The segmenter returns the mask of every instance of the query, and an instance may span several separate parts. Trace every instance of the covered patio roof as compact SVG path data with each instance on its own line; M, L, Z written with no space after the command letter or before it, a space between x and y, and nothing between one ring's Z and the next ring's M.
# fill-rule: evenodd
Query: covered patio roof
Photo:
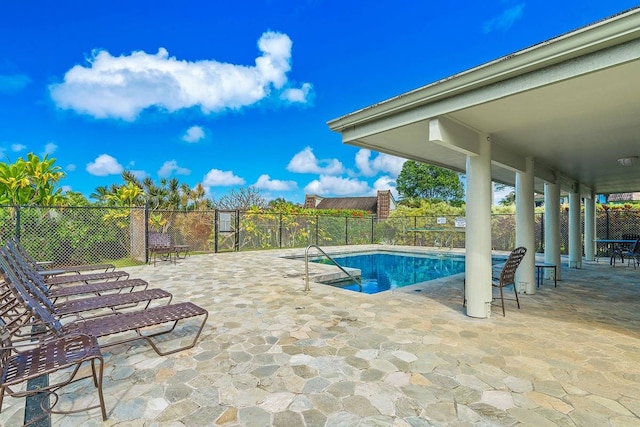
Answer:
M491 174L494 181L515 185L515 172L525 170L525 158L534 158L535 191L542 192L545 182L556 182L564 190L578 191L584 195L640 191L640 160L627 168L618 163L618 158L640 156L640 8L636 8L557 37L472 69L327 122L330 128L341 133L344 143L465 172L466 156L477 154L479 137L491 140Z

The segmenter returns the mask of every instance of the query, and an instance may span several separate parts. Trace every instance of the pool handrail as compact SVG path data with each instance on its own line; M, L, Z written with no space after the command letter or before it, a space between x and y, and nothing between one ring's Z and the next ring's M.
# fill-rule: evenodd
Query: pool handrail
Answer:
M316 244L311 244L306 248L305 253L305 292L310 291L309 276L308 261L309 263L308 256L309 251L311 248L315 248L325 256L343 272L350 278L360 286L360 291L362 288L362 286L360 278L356 277L351 274L339 264L335 260Z

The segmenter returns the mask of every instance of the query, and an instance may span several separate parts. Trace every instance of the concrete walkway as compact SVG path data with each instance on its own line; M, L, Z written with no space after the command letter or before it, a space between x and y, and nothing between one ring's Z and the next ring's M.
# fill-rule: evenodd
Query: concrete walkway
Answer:
M505 318L496 306L492 318L483 320L466 317L462 305L462 275L374 295L365 295L312 282L310 293L304 293L304 262L281 257L305 253L300 249L190 256L174 265L166 263L126 269L132 274L173 293L175 301L191 301L210 310L208 322L196 348L161 358L145 343L104 348L106 369L104 388L109 419L103 425L98 409L70 416L52 415L52 425L71 426L328 426L640 426L640 269L624 266L609 267L608 262L586 263L581 270L565 269L556 289L548 279L535 295L522 295L520 311L509 301ZM97 398L92 383L85 381L67 388L61 398L60 407L77 407ZM24 409L24 399L5 398L0 426L21 425ZM311 264L311 271L314 276L335 270L330 266ZM193 326L188 324L176 333L186 340Z

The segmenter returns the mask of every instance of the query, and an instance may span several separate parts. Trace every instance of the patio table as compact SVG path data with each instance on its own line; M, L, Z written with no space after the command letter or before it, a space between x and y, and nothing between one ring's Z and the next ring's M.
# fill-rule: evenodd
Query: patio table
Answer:
M620 239L597 239L595 241L596 245L600 244L604 244L607 246L610 257L610 265L615 266L616 258L618 256L620 256L622 262L624 262L624 253L622 249L621 245L631 245L636 242L636 240ZM596 261L599 259L596 257Z

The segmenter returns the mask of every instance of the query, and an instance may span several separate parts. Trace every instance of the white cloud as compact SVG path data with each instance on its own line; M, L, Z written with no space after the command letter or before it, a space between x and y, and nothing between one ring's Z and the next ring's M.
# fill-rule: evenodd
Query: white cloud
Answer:
M11 146L11 150L15 152L17 152L25 150L27 147L26 145L22 144L12 144Z
M205 133L203 128L199 126L192 126L186 131L182 138L185 142L193 143L197 142L201 140L205 137Z
M202 183L204 187L217 186L222 186L243 185L245 182L245 180L235 175L234 175L232 171L223 171L216 169L211 169L206 175Z
M312 148L306 147L305 149L295 154L287 166L287 170L297 173L312 173L328 175L337 175L344 172L344 166L338 159L318 160L313 153Z
M103 50L95 50L87 66L77 65L67 71L62 82L49 87L51 97L58 107L101 118L117 118L132 121L144 110L151 107L170 112L186 108L199 107L204 114L228 110L236 110L255 104L273 94L284 94L287 101L306 103L312 85L304 84L299 88L293 87L286 74L291 70L291 39L285 34L265 31L257 42L262 55L255 59L255 66L237 65L210 60L188 61L170 57L166 49L160 48L155 55L140 51L116 57Z
M309 99L312 92L313 86L309 83L305 83L299 88L289 88L284 90L280 95L280 99L287 101L291 103L306 103Z
M383 173L387 173L394 177L398 176L406 159L390 155L383 153L379 153L375 158L371 159L371 151L367 149L361 149L356 153L355 160L356 166L362 175L370 177L382 172Z
M65 168L66 171L72 172L76 170L76 165L74 164L68 164Z
M45 146L43 155L48 155L52 154L57 150L58 146L54 143L47 143Z
M321 175L319 180L314 180L307 185L304 190L306 194L329 195L362 195L369 194L371 190L367 182L349 178Z
M372 194L376 195L378 190L386 191L387 190L391 190L392 196L393 194L394 199L399 200L399 194L396 187L396 179L389 176L382 176L376 180L373 185L373 189Z
M158 171L158 176L163 177L167 177L174 173L177 175L189 175L191 172L191 170L186 168L181 167L178 165L176 160L171 160L165 162Z
M134 177L138 179L138 180L142 180L149 176L149 175L146 171L142 170L129 170L130 173L134 175Z
M120 174L124 169L122 165L113 157L107 154L102 154L93 161L87 164L86 169L91 175L101 176L114 175Z
M264 174L259 177L257 181L253 186L257 188L272 191L289 191L297 188L297 183L294 181L272 180L268 174Z
M0 75L0 93L16 93L20 91L26 87L31 81L31 80L27 75L23 74L13 74L9 75Z
M489 20L484 22L482 29L484 33L489 33L495 31L507 31L513 25L515 21L519 19L523 14L525 3L520 3L510 8L505 10L499 15Z

